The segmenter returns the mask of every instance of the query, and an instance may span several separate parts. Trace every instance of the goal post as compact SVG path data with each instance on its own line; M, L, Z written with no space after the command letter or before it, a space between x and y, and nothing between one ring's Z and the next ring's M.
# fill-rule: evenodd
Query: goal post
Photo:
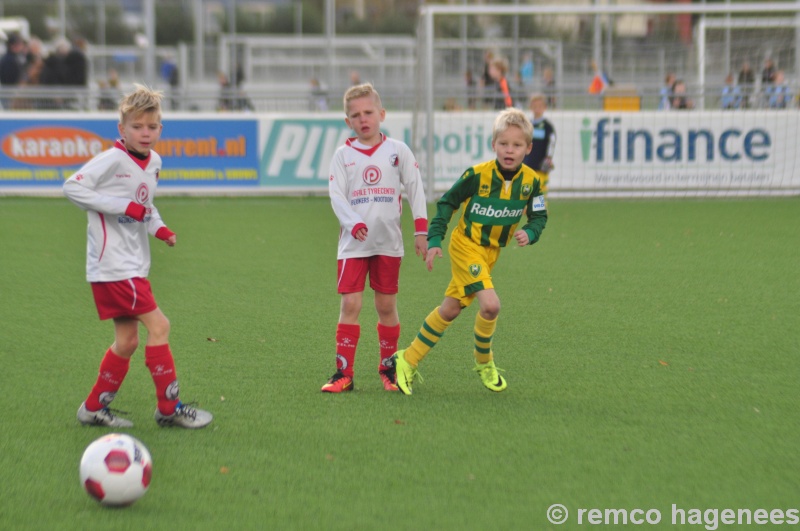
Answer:
M443 34L448 21L461 20L461 33L467 35L466 20L476 24L465 44L489 43L515 61L508 75L519 74L520 47L531 51L531 42L552 42L567 20L593 38L584 46L576 42L574 33L557 40L560 60L550 58L549 65L556 74L557 95L545 114L557 129L556 168L550 178L551 196L688 196L800 194L800 163L790 142L800 131L797 94L800 80L800 2L682 3L631 3L627 0L597 0L590 2L563 4L426 4L421 7L418 34L417 105L413 112L411 140L425 174L427 199L432 202L456 180L464 169L478 162L477 154L490 159L491 126L497 111L483 106L451 105L452 95L462 90L450 71L443 43L453 36ZM792 94L788 109L750 108L733 112L720 110L721 72L731 68L731 52L719 53L720 42L709 40L709 32L727 28L735 30L781 27L791 36L780 41L781 66ZM591 95L586 92L592 76L591 63L620 90L630 88L638 95L640 110L633 112L607 108L605 94ZM694 109L690 111L661 112L657 109L665 72L675 71L685 80ZM649 32L665 18L682 18L681 32L688 30L688 41L675 38L674 48L651 45ZM541 91L541 80L520 88L514 105L527 110L527 95ZM541 33L513 36L517 49L508 43L521 24ZM630 27L620 28L623 19ZM597 33L605 31L605 41Z

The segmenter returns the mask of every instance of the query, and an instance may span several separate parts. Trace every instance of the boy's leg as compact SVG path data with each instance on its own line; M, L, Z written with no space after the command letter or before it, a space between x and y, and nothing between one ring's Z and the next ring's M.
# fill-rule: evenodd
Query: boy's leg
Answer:
M417 367L420 362L439 341L448 327L452 324L453 320L460 314L461 308L461 304L459 300L446 295L441 305L433 310L425 319L417 335L414 339L409 347L405 350L404 359L413 367Z
M108 406L114 398L122 383L129 369L130 359L138 345L138 321L131 319L115 319L115 342L106 352L100 365L98 378L86 401L86 409L90 411L96 411Z
M150 372L156 389L157 407L155 414L155 419L160 426L174 426L188 428L200 428L205 426L213 420L213 415L209 412L181 403L179 396L179 385L173 356L169 344L170 322L160 309L155 310L137 317L148 330L148 337L145 349L145 363Z
M179 402L179 385L173 356L169 344L169 335L170 325L168 319L158 307L155 311L139 316L140 321L144 324L148 331L147 343L145 349L145 363L151 374L155 387L159 413L171 416Z
M478 372L485 387L496 392L506 389L507 384L504 378L498 374L493 358L492 346L492 339L496 328L500 307L500 302L494 289L481 290L476 295L480 305L480 310L476 316L474 330L475 345L474 354L476 363L474 370Z
M82 424L113 426L118 427L132 427L132 423L111 413L107 409L115 397L125 378L129 369L130 359L138 345L138 321L131 319L121 319L114 319L115 329L115 342L106 352L100 365L97 379L90 393L78 411L78 419Z
M396 298L396 294L391 294L375 292L375 304L379 319L377 326L380 356L380 361L378 370L382 372L392 368L391 359L393 355L396 351L400 334L400 326L397 311Z

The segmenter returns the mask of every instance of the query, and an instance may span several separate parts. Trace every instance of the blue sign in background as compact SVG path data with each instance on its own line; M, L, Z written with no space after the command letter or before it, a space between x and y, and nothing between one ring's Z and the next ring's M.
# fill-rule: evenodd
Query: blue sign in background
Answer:
M160 185L185 187L208 186L258 186L258 165L259 161L258 124L256 119L198 119L166 119L161 137L154 149L162 156L163 166L160 176ZM21 186L58 186L94 155L111 147L118 136L117 121L106 117L94 119L44 118L36 117L31 119L19 118L0 120L0 187Z

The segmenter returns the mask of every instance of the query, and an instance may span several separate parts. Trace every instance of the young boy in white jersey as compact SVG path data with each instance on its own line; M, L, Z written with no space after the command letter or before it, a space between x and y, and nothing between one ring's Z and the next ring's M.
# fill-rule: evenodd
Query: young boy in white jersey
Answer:
M174 361L169 345L170 322L157 305L147 278L150 266L149 234L172 246L176 244L176 235L167 228L153 202L161 165L161 157L152 149L162 132L161 113L162 93L137 84L136 89L122 99L120 106L119 138L113 147L95 156L64 183L63 190L68 199L88 213L86 269L100 319L114 319L115 341L104 355L95 385L76 413L81 424L115 427L132 427L134 423L115 414L109 408L129 369L130 359L139 345L139 322L147 329L145 361L155 385L157 404L154 417L159 425L198 428L208 425L213 418L210 413L181 402Z
M378 314L377 327L380 353L379 374L386 391L397 391L392 356L396 350L400 332L400 325L396 302L401 259L404 253L401 225L401 184L405 189L414 220L416 254L425 258L427 228L427 209L419 166L409 147L403 142L386 137L379 128L386 115L379 94L370 83L352 86L344 95L345 122L357 135L335 151L330 168L329 191L332 207L340 223L337 290L341 297L340 313L336 333L336 372L322 388L323 392L339 393L353 390L354 364L360 333L359 317L367 275L375 295L375 307Z
M444 300L425 319L416 337L408 348L397 352L395 359L397 385L403 394L410 395L420 362L439 341L457 316L477 298L479 306L473 330L475 369L487 389L499 393L508 387L495 365L492 343L500 310L500 300L494 288L492 272L503 247L513 242L522 247L537 243L548 220L540 173L523 164L524 157L531 151L533 126L523 111L509 107L499 114L493 125L492 146L497 158L469 167L437 203L437 212L430 225L426 262L429 272L433 267L434 259L442 256L442 242L453 214L461 208L459 223L452 231L449 249L452 277L445 291ZM521 218L526 223L517 230Z

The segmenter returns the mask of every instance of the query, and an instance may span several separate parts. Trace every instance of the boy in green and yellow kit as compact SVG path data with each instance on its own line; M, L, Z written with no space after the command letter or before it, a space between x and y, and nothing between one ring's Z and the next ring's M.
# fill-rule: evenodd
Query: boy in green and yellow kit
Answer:
M442 256L441 243L453 214L463 203L463 212L449 244L452 278L446 290L443 302L429 314L409 347L396 353L394 358L399 389L406 395L412 394L412 386L420 362L438 342L454 319L477 298L480 308L475 320L474 333L475 370L487 388L497 392L505 390L508 384L496 368L491 347L500 309L500 300L495 290L491 273L501 251L513 238L520 247L537 242L546 224L547 214L542 188L541 175L522 163L524 158L532 149L532 125L528 117L520 110L509 108L499 114L493 125L492 146L496 159L470 167L437 203L437 212L429 227L426 266L432 271L434 258ZM515 230L523 215L528 219L520 229Z

